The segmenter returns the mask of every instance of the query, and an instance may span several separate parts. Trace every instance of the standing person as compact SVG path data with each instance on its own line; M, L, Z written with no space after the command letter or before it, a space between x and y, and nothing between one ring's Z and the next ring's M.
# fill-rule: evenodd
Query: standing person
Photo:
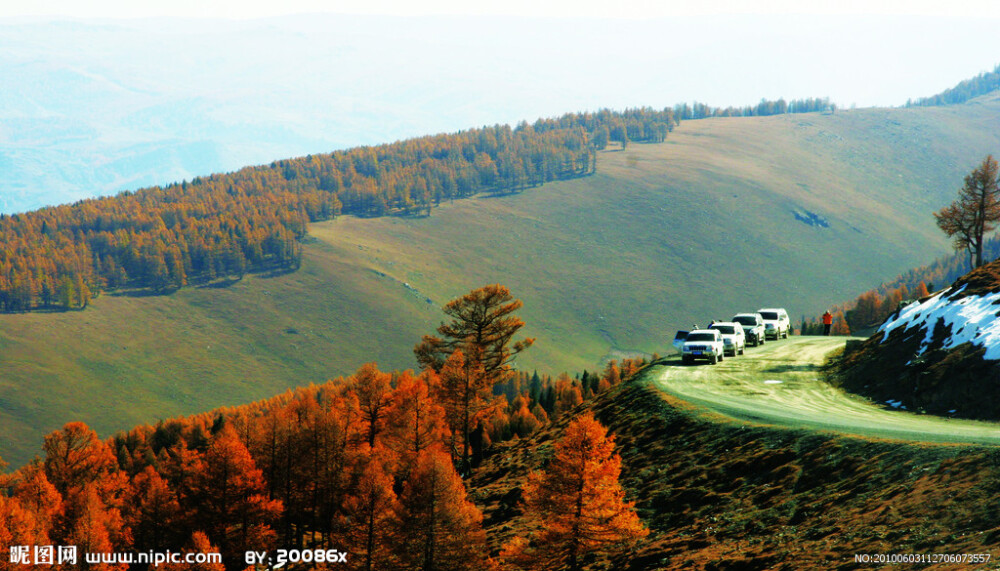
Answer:
M833 318L832 314L827 310L822 316L822 320L824 327L824 335L829 337L831 330Z

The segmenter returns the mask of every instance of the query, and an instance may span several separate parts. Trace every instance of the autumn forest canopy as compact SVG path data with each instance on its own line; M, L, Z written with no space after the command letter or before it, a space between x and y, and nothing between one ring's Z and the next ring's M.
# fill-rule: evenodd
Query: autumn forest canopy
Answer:
M602 374L554 380L517 372L510 365L512 357L531 346L533 339L516 337L524 323L513 313L522 306L504 286L491 284L454 300L444 308L449 320L413 348L423 371L382 372L374 363L364 364L351 376L297 389L258 403L138 427L103 441L83 423L72 422L44 438L44 455L10 475L0 474L0 542L4 545L76 545L85 552L191 550L222 553L223 561L210 569L244 569L244 552L287 547L310 550L350 549L351 568L436 569L478 569L491 564L481 512L469 497L463 479L492 451L491 442L526 437L550 420L562 417L586 400L611 389L646 363L637 361L610 362ZM534 476L539 491L527 493L524 514L549 530L532 545L516 541L506 550L508 569L536 569L539 560L575 568L584 553L633 541L648 534L618 483L621 461L606 430L590 416L572 420L565 439L557 445L553 466ZM562 497L552 497L540 491L562 487Z

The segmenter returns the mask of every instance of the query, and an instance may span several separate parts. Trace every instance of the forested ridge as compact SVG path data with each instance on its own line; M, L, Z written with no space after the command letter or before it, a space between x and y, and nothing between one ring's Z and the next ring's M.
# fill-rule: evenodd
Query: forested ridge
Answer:
M827 98L807 98L788 101L783 98L775 100L762 99L758 104L738 107L714 107L696 101L691 104L683 103L676 105L673 110L675 117L679 120L692 120L716 117L747 117L816 112L836 112L836 105Z
M981 73L975 77L962 81L954 87L949 88L938 94L928 97L921 98L915 101L909 100L906 105L907 107L918 106L936 106L963 103L974 98L1000 89L1000 64L993 71Z
M615 112L579 113L512 126L500 125L280 161L178 183L0 217L0 311L13 312L52 307L85 307L94 293L128 288L163 293L194 283L270 269L296 269L301 259L300 242L309 223L347 214L360 216L425 215L443 200L468 197L478 193L508 194L551 181L594 173L597 151L612 142L662 142L675 124L673 111L644 108Z

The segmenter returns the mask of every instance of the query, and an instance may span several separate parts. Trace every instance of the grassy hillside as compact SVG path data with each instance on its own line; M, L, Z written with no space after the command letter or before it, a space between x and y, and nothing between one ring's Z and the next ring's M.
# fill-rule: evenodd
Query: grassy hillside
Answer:
M627 150L600 153L597 175L548 185L503 198L480 198L443 205L426 218L340 219L311 226L300 272L273 277L251 276L228 287L181 290L167 297L102 297L84 312L0 315L0 455L18 465L37 451L41 436L70 420L83 420L105 435L116 429L264 397L285 389L351 372L364 362L376 359L382 368L413 367L412 345L441 321L440 305L484 283L502 282L524 301L525 332L539 339L518 365L553 372L596 368L601 360L628 352L664 352L674 329L766 305L784 305L792 316L812 315L947 251L929 213L952 199L962 179L987 153L1000 150L1000 103L995 96L954 107L849 111L836 113L692 121L682 124L663 145L630 145Z

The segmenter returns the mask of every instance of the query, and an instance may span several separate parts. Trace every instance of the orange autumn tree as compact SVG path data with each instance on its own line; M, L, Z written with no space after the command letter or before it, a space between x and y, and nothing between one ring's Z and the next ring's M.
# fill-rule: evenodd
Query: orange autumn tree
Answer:
M492 387L511 376L513 359L534 343L533 337L514 341L515 334L526 324L514 314L524 304L512 296L508 288L499 284L483 286L449 302L442 310L452 319L450 323L442 323L436 330L441 336L425 335L420 343L415 346L414 353L421 366L441 374L441 399L446 403L452 428L462 439L461 467L464 473L470 468L470 435L482 412L491 408L492 392Z
M43 467L46 478L62 498L62 514L51 538L54 542L79 546L82 551L97 552L110 552L131 547L132 540L121 513L124 497L129 487L128 477L118 468L117 461L109 446L98 438L97 434L83 423L71 421L63 429L46 435L43 446L45 457ZM127 565L110 565L100 564L95 569L124 569Z
M492 393L493 381L485 373L481 364L475 358L467 359L462 350L457 349L449 357L440 373L440 382L437 386L437 396L446 411L446 418L453 431L453 436L461 437L460 467L466 475L471 468L470 454L472 445L472 429L483 419L492 415L501 409L503 397L495 397Z
M482 570L487 561L486 536L482 526L482 513L468 498L466 489L447 453L436 446L421 451L411 473L405 479L399 501L399 522L400 536L397 545L401 569L433 570L438 569L461 570Z
M356 395L361 417L364 438L369 447L375 447L377 438L384 431L387 421L388 411L392 402L393 389L391 385L392 375L378 371L376 363L370 362L361 366L352 378L348 385L348 391Z
M431 389L439 384L439 379L433 371L428 370L416 378L408 371L404 371L398 378L389 415L391 424L387 439L388 445L399 457L404 470L411 468L420 452L431 446L445 444L452 435L447 425L445 409L433 396Z
M851 335L851 331L843 312L837 312L834 318L834 322L831 331L831 335L846 336Z
M30 514L31 528L28 537L33 537L37 545L47 545L51 542L50 535L54 530L56 524L63 514L64 509L62 496L48 480L42 467L38 464L30 464L18 471L16 482L12 489L12 495L10 499L18 503L20 507ZM32 543L26 542L18 545L27 545Z
M126 523L132 531L134 546L139 551L151 550L164 551L172 546L177 545L180 534L178 528L184 529L182 521L182 509L174 492L170 489L168 484L152 466L148 466L131 480L131 489L124 513Z
M117 509L109 508L97 484L88 484L81 490L70 496L67 502L66 515L70 526L65 535L60 541L77 547L81 553L111 553L129 544L127 529L123 530L123 521ZM102 563L84 567L94 571L127 571L128 565L124 563L111 564Z
M56 431L46 436L43 446L45 452L44 467L46 477L64 498L88 484L103 482L117 471L117 463L114 455L106 443L100 441L96 433L81 422L70 422L60 431Z
M204 454L201 469L195 476L194 488L198 517L197 523L227 560L227 568L242 560L242 553L252 549L265 550L274 547L276 536L270 525L280 517L283 507L280 501L267 499L265 484L261 470L257 468L249 452L230 424L226 424L212 437Z
M0 475L0 485L7 489L0 493L0 571L17 571L27 567L10 552L16 546L53 545L51 535L63 512L62 497L52 484L48 482L40 463L31 463L12 475Z
M388 466L391 462L386 459L393 454L380 445L372 448L363 445L364 449L358 452L357 480L353 490L345 499L343 507L343 537L347 544L352 546L355 568L367 571L397 567L392 554L394 535L396 525L394 517L398 509L397 497L393 489L393 479Z
M930 293L926 284L924 281L920 281L913 295L913 299L922 299L928 297Z
M27 567L11 551L17 546L44 545L50 544L47 535L38 535L36 531L38 524L32 512L24 507L17 499L0 494L0 571L16 571Z
M619 482L621 459L614 451L614 438L589 412L570 423L563 438L555 446L554 456L545 472L531 474L523 490L523 505L528 522L539 529L532 539L518 538L505 545L501 556L511 568L530 569L580 569L584 554L622 547L646 536L648 531L634 511L634 503L624 501L624 491Z

